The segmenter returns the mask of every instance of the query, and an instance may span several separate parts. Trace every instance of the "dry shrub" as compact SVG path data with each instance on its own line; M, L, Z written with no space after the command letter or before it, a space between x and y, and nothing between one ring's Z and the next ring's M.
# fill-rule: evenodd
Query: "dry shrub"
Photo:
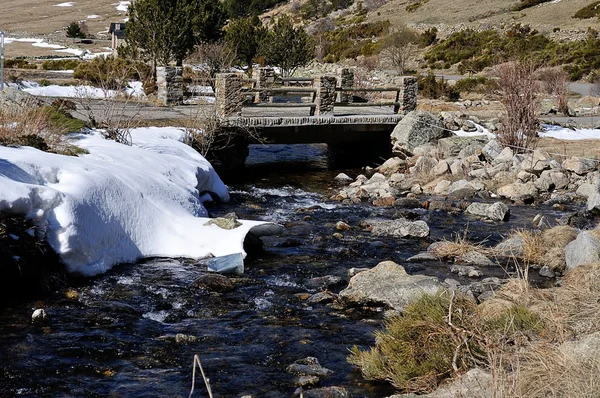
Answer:
M502 124L502 128L498 133L498 138L503 145L512 147L520 151L533 147L537 139L538 122L537 113L539 98L538 94L539 90L538 84L535 78L535 66L529 62L508 62L497 67L498 82L500 89L500 101L505 110L505 116Z
M597 334L589 337L594 340L594 350L586 350L585 343L568 342L558 346L547 344L540 344L530 350L523 359L517 379L516 396L534 398L541 397L597 397L600 390L600 353L598 349L599 343Z
M457 262L460 262L467 253L475 251L485 255L490 254L490 249L483 246L483 242L477 243L470 242L467 237L468 231L466 231L462 234L456 234L454 240L449 240L444 238L433 247L431 251L437 257L441 259L452 259Z
M510 235L520 237L523 241L523 253L520 257L524 264L527 265L540 264L545 250L542 238L542 232L535 230L516 230Z
M564 115L569 116L570 114L568 103L568 99L569 91L568 87L569 81L569 74L561 67L550 67L541 69L538 72L539 79L541 80L545 92L556 97L556 101L559 112L563 113Z
M581 265L566 272L561 288L557 290L557 303L562 307L566 314L567 324L568 329L574 334L581 334L588 333L600 330L600 263L593 263L591 264Z
M575 228L568 226L557 226L550 229L544 230L542 234L542 243L545 250L540 262L555 271L562 271L566 266L564 248L577 237L578 232Z

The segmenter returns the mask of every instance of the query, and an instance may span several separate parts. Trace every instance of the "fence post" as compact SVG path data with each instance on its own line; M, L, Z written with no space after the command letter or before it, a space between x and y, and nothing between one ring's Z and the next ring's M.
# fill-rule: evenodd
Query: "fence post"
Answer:
M156 75L158 92L157 96L160 103L165 106L173 104L178 105L183 103L184 94L183 89L183 77L182 79L183 68L181 67L163 66L165 67L157 67Z
M314 79L314 84L316 91L315 106L316 104L315 115L318 116L333 115L336 93L335 89L337 80L335 76L319 76Z
M274 86L276 79L276 74L274 68L262 67L257 69L253 70L253 78L255 81L255 88L268 88ZM255 103L259 103L268 101L271 102L273 101L273 96L269 96L267 92L258 92L255 96Z
M400 86L401 90L397 94L396 102L400 104L394 107L394 113L398 113L400 111L406 113L416 109L417 105L417 99L418 87L417 78L413 76L401 76Z
M339 72L340 76L340 88L346 89L354 87L354 70L349 68L341 68ZM352 92L340 91L338 97L338 102L347 104L353 102L353 96Z
M216 114L220 117L226 117L234 115L241 115L244 97L242 91L242 78L243 74L239 73L220 73L216 75L215 86L215 104Z

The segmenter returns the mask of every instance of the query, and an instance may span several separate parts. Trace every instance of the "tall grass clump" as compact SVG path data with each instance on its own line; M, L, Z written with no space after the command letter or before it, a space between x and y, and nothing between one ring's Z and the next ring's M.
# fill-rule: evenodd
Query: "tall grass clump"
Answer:
M485 360L485 354L479 340L469 332L475 313L476 304L465 297L451 295L446 292L435 295L425 295L408 306L401 316L388 319L384 325L384 329L375 333L375 346L367 350L362 350L354 346L348 359L350 363L359 367L364 377L369 380L386 380L399 390L414 392L430 392L444 380L453 377L459 372L468 370L477 363Z

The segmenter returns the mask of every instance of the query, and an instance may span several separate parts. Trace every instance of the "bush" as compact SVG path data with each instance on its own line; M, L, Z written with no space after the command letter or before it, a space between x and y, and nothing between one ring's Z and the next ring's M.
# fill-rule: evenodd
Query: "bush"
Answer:
M600 1L596 1L577 11L573 16L573 18L582 19L587 19L595 17L600 15Z
M74 59L64 59L62 60L47 60L42 63L42 69L47 70L73 70L77 68L81 61Z
M552 1L553 0L521 0L521 2L511 10L515 11L519 11L541 4Z
M145 81L150 74L150 69L147 65L138 62L134 63L119 57L109 57L99 56L88 62L82 62L78 64L74 71L73 77L76 79L82 79L99 86L103 89L112 90L120 90L126 87L130 80L140 80Z
M26 69L37 69L37 65L35 64L31 64L27 61L23 59L7 59L4 64L5 68Z
M491 92L497 89L497 82L484 76L478 76L476 77L459 79L454 86L454 90L460 93L466 92L469 93L479 93L483 94Z
M419 92L424 98L436 99L445 98L451 101L455 101L459 99L460 93L453 87L444 80L438 80L432 73L428 73L426 76L421 75L417 76L418 82Z
M364 377L369 380L389 380L393 386L403 391L420 392L428 392L432 390L444 380L450 378L458 372L468 370L478 358L484 358L482 346L474 339L467 340L461 333L462 330L471 330L476 307L475 303L462 296L451 298L449 292L436 295L425 295L408 306L401 316L387 320L382 331L376 332L376 345L367 351L361 351L356 345L352 349L348 361L360 368ZM450 325L447 318L449 312L452 316Z
M85 38L86 36L78 22L71 22L66 29L66 36L70 38Z

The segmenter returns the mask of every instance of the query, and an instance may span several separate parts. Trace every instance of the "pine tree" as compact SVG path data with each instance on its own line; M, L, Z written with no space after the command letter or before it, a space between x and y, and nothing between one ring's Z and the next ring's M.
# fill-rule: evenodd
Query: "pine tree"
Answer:
M265 62L270 65L280 67L283 76L290 76L299 67L308 64L314 55L314 44L312 40L302 27L294 27L292 20L289 16L285 15L278 19L270 30L266 34L264 38L261 42L260 50L260 54L265 57Z
M222 28L225 22L225 13L218 0L137 0L130 5L128 12L128 20L126 30L126 46L121 53L133 58L151 62L154 70L157 65L167 65L173 61L180 65L191 52L195 45L203 41L211 41L222 37Z
M266 31L258 17L254 16L255 17L239 18L230 22L226 29L225 38L228 45L236 52L238 61L250 67L259 50L260 43L264 36Z

